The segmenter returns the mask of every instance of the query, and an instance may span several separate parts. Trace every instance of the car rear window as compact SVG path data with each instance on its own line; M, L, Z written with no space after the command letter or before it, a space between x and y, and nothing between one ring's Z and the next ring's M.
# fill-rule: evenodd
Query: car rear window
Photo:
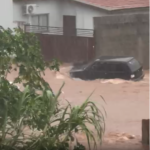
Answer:
M132 72L133 72L141 68L141 64L135 59L132 59L132 60L128 62L128 65Z

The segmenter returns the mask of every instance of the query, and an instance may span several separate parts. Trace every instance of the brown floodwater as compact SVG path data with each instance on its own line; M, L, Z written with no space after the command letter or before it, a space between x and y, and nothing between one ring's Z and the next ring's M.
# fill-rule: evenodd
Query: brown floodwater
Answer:
M65 99L69 101L72 105L78 105L82 104L91 93L95 90L91 98L92 101L96 103L96 105L101 109L102 104L107 113L106 122L106 138L109 133L127 133L132 134L140 138L141 136L141 120L149 118L149 71L145 71L145 76L143 80L137 82L121 80L122 79L107 80L103 80L85 81L78 79L74 79L70 78L69 73L70 68L71 70L71 65L62 65L59 74L48 70L45 71L46 75L43 77L50 85L54 92L54 93L58 91L63 82L65 82L65 85L62 91L61 98L65 100ZM12 81L16 74L13 72L7 77ZM101 98L101 95L106 100L106 105Z

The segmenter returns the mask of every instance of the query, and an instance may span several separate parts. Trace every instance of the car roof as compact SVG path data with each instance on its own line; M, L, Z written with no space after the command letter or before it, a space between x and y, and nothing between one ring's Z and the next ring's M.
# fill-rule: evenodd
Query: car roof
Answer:
M95 61L111 62L128 62L134 58L132 57L118 56L119 57L113 56L102 56Z

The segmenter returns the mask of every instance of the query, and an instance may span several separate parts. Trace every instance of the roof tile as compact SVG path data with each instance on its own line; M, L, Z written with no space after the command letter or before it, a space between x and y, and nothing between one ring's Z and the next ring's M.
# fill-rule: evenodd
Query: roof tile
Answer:
M90 5L94 5L102 8L111 9L122 9L133 8L148 7L149 7L149 0L77 0L77 1L89 4Z
M136 8L149 7L149 0L73 0L76 1L87 4L102 8L110 10L125 9L132 8ZM31 1L29 0L22 0L25 1Z

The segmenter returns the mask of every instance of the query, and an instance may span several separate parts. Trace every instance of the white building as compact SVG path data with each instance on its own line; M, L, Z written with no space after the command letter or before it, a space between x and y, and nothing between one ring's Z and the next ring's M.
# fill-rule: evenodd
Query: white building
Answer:
M106 13L105 12L104 10L93 7L83 4L76 2L71 1L73 0L40 0L42 1L36 0L38 1L31 1L25 2L27 1L21 2L14 2L13 7L13 15L14 21L22 21L28 23L32 25L46 26L59 27L63 27L64 16L75 16L76 28L80 28L93 29L93 17L100 16ZM31 15L27 15L23 14L22 7L26 5L27 4L29 5L36 4L35 9L35 13L34 13Z
M63 27L65 24L68 28L68 26L72 26L77 28L86 29L93 29L93 17L98 17L103 15L121 13L134 13L141 11L148 11L149 4L149 0L136 0L132 0L120 1L119 5L117 0L83 0L13 0L0 0L0 25L4 26L5 28L9 27L11 28L16 27L19 25L27 24L41 26Z
M13 26L13 4L12 0L0 0L0 26L4 26L2 27L7 28L9 27L12 28Z

